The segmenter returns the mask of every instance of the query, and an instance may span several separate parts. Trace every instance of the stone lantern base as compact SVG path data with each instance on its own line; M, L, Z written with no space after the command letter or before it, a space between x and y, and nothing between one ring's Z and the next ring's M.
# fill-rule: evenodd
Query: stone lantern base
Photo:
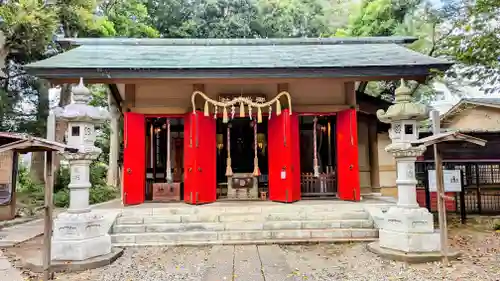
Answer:
M425 208L409 208L392 206L385 215L384 219L379 231L379 241L369 245L368 249L373 252L383 257L408 262L426 262L438 260L442 258L440 251L441 247L439 230L434 229L433 215ZM455 258L458 256L458 252L450 251L449 258Z
M53 260L72 261L81 261L98 256L106 255L111 253L111 238L108 233L108 227L103 216L95 214L91 212L85 213L66 213L60 214L54 222L53 236L52 241L52 251L51 255Z

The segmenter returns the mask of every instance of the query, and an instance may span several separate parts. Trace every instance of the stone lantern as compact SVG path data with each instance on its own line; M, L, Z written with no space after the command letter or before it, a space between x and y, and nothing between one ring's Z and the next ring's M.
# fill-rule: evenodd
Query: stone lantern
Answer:
M52 245L52 260L79 261L98 256L109 254L111 250L111 240L102 215L95 214L89 207L90 173L90 163L97 158L101 150L94 145L96 138L96 132L95 125L104 123L109 117L109 113L103 109L88 105L91 99L90 90L84 86L82 78L80 83L72 89L72 103L63 108L56 116L68 123L66 135L67 144L80 150L76 153L65 153L64 157L69 161L71 179L68 186L70 190L70 203L68 211L59 215L54 222Z
M398 255L404 256L410 253L440 252L440 241L439 232L434 230L433 215L425 208L421 208L417 202L415 168L416 159L425 152L426 147L422 145L416 146L411 144L418 139L418 122L427 119L429 110L426 105L412 102L411 91L401 79L401 84L395 93L395 103L386 110L377 110L377 116L380 121L391 125L389 135L392 142L384 149L395 157L397 170L397 177L396 182L398 193L397 205L390 207L383 217L384 219L380 226L379 237L379 244L369 246L376 252L391 251L391 256Z

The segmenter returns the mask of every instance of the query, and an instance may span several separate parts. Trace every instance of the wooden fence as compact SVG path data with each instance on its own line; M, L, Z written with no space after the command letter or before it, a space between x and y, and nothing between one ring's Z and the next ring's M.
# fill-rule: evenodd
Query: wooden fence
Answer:
M301 173L301 195L305 197L311 197L336 196L336 181L335 172L329 173L321 173L318 177L314 177L314 173Z

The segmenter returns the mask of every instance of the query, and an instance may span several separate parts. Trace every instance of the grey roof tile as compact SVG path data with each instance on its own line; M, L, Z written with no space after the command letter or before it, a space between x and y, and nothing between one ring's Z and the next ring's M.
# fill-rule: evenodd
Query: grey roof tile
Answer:
M463 101L467 102L476 103L488 104L495 105L500 105L500 98L463 98Z
M407 66L438 65L451 64L447 61L434 58L418 53L393 43L367 44L290 44L249 44L245 45L231 44L225 44L158 45L130 44L92 45L83 45L59 55L27 65L26 68L41 69L65 69L192 69L244 69L267 68L335 68L385 66Z

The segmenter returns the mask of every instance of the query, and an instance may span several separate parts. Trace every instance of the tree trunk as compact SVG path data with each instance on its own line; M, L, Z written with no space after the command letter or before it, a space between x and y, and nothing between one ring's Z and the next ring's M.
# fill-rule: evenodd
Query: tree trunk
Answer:
M120 148L119 139L119 122L120 114L116 105L112 100L111 97L108 97L109 110L111 114L110 131L110 142L109 157L107 180L107 185L112 186L116 188L118 187L118 156Z
M71 103L71 94L72 84L62 84L61 88L58 106L62 108ZM55 140L57 142L65 144L65 136L67 128L67 122L59 119L60 120L56 119ZM61 156L56 154L54 158L54 162L53 163L56 176L55 180L57 181L57 172L59 171Z
M44 138L46 137L46 133L47 121L49 110L49 92L50 84L44 80L38 79L36 86L38 92L37 115L37 122L36 131L32 133L36 136ZM44 182L45 156L45 152L32 152L30 173L31 177L34 182L43 184Z

